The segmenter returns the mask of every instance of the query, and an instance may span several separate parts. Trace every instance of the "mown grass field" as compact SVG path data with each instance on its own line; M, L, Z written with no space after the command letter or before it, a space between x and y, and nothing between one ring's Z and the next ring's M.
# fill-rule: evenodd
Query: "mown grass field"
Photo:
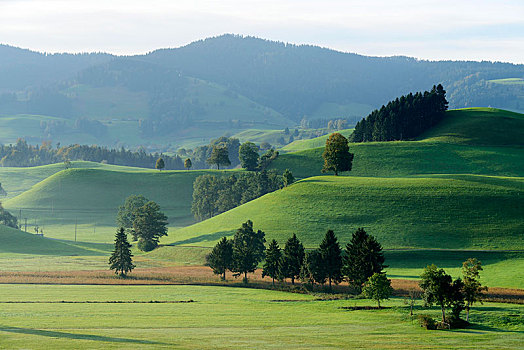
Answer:
M0 289L1 318L0 329L0 347L13 349L22 348L56 348L67 349L90 348L233 348L320 348L432 349L465 348L488 349L518 349L523 341L524 306L488 303L472 309L471 320L475 325L467 330L447 331L426 331L410 320L407 308L399 298L383 303L388 309L349 311L341 307L372 305L370 300L339 300L325 301L315 300L314 296L273 291L238 288L194 286L93 286L3 285ZM439 311L435 309L428 312L437 316ZM194 301L189 303L172 303L190 300ZM417 307L416 313L423 312Z
M175 231L171 237L176 244L212 246L220 237L231 235L241 224L249 219L253 221L256 228L266 232L267 239L277 239L281 244L294 233L309 247L317 245L328 229L333 229L343 243L349 241L351 234L359 227L365 227L369 233L375 235L385 248L505 249L523 249L522 235L524 228L522 217L524 205L524 178L493 177L470 175L435 176L431 177L391 178L340 177L330 176L308 178L279 191L274 192L207 220Z

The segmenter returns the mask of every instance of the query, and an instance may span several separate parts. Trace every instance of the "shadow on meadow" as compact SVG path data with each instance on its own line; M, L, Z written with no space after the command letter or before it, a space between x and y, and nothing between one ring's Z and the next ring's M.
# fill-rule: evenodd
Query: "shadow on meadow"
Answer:
M13 327L0 326L0 331L3 332L16 333L33 335L56 338L63 338L79 340L87 340L107 342L128 343L141 344L164 345L173 345L165 343L146 340L141 340L125 338L121 338L102 336L87 334L80 334L63 332L43 330L27 328Z
M206 234L179 241L177 241L167 245L168 246L176 246L180 245L196 243L203 242L213 242L217 241L223 237L225 236L228 237L234 234L234 231L220 231L222 232L217 232L209 234Z

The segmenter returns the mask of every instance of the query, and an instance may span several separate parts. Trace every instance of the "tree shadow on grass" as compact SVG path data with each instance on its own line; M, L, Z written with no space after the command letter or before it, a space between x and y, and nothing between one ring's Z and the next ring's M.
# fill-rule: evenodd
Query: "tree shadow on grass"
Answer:
M226 237L230 236L235 232L233 231L220 231L222 232L217 232L209 234L206 234L194 237L184 240L179 241L169 244L169 246L175 246L194 243L205 242L205 241L210 242L216 241L222 238L222 237Z
M87 334L79 334L63 332L34 329L28 328L12 327L0 326L0 331L3 332L26 334L56 338L63 338L81 340L87 340L108 342L127 343L141 344L164 345L174 345L165 343L146 340L142 340L125 338L121 338L102 336Z

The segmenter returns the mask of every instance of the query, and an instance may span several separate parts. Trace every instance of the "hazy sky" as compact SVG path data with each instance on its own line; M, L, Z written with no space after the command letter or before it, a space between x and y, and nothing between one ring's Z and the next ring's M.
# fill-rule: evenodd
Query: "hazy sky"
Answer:
M150 0L146 1L128 0L0 0L0 43L49 52L72 52L103 51L119 54L143 53L159 48L180 46L207 37L230 33L249 35L286 42L314 44L343 51L379 56L404 55L428 59L456 59L493 60L524 63L524 0L367 0L363 1L341 0L312 1L308 0L230 0L208 1Z

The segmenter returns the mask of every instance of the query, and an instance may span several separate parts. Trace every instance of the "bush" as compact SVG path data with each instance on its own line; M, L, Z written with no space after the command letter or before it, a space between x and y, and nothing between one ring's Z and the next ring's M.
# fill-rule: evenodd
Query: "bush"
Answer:
M437 324L433 318L428 315L419 315L418 317L421 327L423 327L429 330L433 330L437 329Z
M157 244L153 241L148 240L140 239L138 243L138 248L142 251L147 252L151 251L157 247Z

